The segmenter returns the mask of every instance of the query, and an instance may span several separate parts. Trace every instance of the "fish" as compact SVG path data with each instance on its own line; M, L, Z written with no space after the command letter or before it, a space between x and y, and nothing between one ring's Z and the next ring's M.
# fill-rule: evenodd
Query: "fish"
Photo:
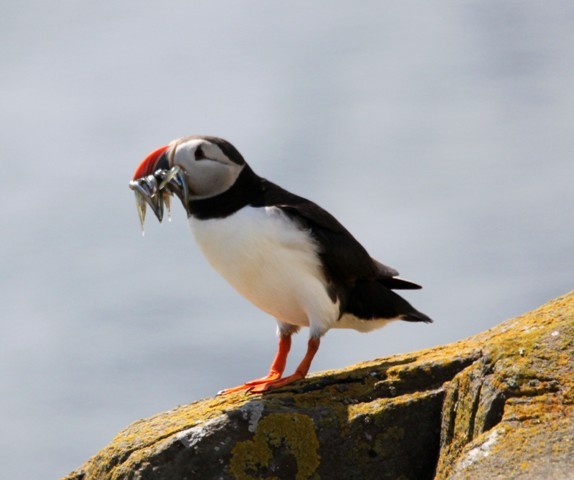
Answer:
M134 191L137 211L143 235L146 232L144 228L147 206L151 208L158 220L162 222L164 215L164 208L168 211L168 221L171 221L171 196L176 195L181 199L184 205L188 205L189 193L183 172L178 166L174 166L170 170L162 169L156 170L153 174L130 181L129 188Z

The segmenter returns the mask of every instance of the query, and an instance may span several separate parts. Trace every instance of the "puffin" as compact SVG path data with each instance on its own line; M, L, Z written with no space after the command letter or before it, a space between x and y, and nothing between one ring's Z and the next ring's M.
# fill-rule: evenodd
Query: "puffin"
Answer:
M332 328L354 329L360 332L370 332L396 320L430 323L432 319L416 309L393 290L421 289L420 285L400 277L398 271L376 260L335 217L314 202L290 192L256 174L241 154L230 142L215 136L194 135L177 139L149 154L136 169L129 187L134 191L143 232L146 208L150 206L160 223L173 195L179 198L186 212L193 236L211 266L240 294L257 307L274 318L277 324L278 350L267 375L218 393L225 394L242 391L261 393L283 387L306 377L323 336ZM309 336L306 353L292 375L283 376L292 338L302 327L309 327Z

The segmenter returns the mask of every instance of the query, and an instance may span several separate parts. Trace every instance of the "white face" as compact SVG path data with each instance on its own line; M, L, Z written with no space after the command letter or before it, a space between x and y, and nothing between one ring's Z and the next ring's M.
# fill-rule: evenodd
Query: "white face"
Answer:
M208 198L224 192L232 186L243 169L245 165L240 165L229 159L217 145L205 139L200 138L184 139L175 140L170 146L169 159L170 166L179 166L186 175L190 199L197 199Z

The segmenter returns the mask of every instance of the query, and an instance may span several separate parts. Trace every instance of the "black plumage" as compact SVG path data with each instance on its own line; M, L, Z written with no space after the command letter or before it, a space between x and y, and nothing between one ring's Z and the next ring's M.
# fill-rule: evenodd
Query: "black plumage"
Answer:
M307 230L319 247L319 252L327 284L328 293L333 301L340 300L340 316L349 313L363 320L400 318L407 321L418 322L433 322L430 318L417 310L407 301L391 290L396 289L419 289L419 285L397 277L398 271L371 258L367 251L339 221L328 212L313 202L290 192L256 175L236 150L227 150L227 155L239 155L230 159L239 164L245 164L241 173L233 185L226 191L216 196L204 199L190 200L188 206L189 214L201 220L226 217L247 206L256 207L275 207L280 209L300 228Z

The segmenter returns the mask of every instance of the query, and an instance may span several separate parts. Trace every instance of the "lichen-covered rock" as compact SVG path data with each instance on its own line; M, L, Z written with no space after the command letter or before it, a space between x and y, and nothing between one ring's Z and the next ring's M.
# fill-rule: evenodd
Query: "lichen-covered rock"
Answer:
M319 374L277 392L252 396L240 394L203 400L134 423L65 480L306 479L505 479L574 478L574 291L527 314L464 341L432 349L363 363L340 371Z
M482 348L481 356L475 363L455 376L445 387L445 400L442 413L441 448L437 478L460 479L570 479L574 478L574 291L537 309L463 342L463 346L472 343Z

